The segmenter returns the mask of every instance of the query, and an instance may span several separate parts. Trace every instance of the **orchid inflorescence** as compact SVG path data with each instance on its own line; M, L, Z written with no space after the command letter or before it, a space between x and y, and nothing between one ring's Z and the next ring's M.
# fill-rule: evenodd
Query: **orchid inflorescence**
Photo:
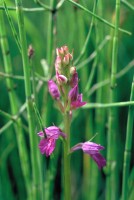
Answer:
M79 82L78 75L77 71L75 66L73 66L73 53L70 53L67 46L62 46L64 47L58 48L56 50L56 55L57 55L55 63L56 78L56 82L53 80L49 80L48 83L48 89L50 94L55 101L56 101L60 111L64 114L69 113L71 120L72 112L72 111L79 108L80 107L85 105L87 103L82 101L82 94L79 94L78 83ZM64 141L69 136L65 133L63 133L61 129L55 126L51 126L47 128L45 128L43 132L39 132L38 135L42 138L39 144L39 148L42 154L45 154L46 156L50 156L53 152L55 148L56 144L56 140L60 137L62 137ZM106 161L103 157L99 152L99 151L104 149L104 147L98 144L92 142L86 141L88 142L80 143L76 144L75 146L70 149L70 153L80 149L85 153L86 153L91 156L98 166L100 168L104 167L106 165Z

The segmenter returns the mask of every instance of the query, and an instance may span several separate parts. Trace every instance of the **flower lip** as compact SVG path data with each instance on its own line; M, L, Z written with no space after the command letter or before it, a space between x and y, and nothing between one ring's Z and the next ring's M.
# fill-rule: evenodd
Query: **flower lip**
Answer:
M44 128L44 130L46 134L47 138L44 138L44 133L42 131L38 133L38 136L42 138L38 146L42 154L45 154L46 156L50 156L54 150L56 145L56 141L61 135L64 138L66 138L66 134L62 132L63 131L59 128L55 126L49 126L51 127Z
M51 155L55 148L56 143L55 139L48 138L46 139L42 139L39 144L38 146L42 154L45 154L47 157Z

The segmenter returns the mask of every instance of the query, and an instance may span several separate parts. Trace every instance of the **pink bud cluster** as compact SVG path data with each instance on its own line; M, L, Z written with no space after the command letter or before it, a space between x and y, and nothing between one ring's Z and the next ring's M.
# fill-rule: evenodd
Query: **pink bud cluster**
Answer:
M66 109L64 104L63 108L62 111L67 111L67 109L71 111L71 110L76 109L86 104L86 102L83 102L82 99L82 94L79 94L78 91L78 74L75 67L72 62L73 60L73 56L71 52L70 54L67 46L62 46L64 47L58 48L56 50L56 55L57 55L55 63L56 79L56 84L53 80L49 80L48 83L48 88L49 92L53 98L59 101L60 101L60 109L62 104L61 100L62 98L66 99Z

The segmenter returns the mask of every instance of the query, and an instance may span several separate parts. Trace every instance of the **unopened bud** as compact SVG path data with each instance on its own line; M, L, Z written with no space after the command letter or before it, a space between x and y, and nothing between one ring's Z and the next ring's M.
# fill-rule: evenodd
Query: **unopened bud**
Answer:
M64 54L64 49L60 48L56 48L56 55L59 56L63 56Z
M34 55L34 50L32 46L33 45L29 45L28 50L28 56L30 60Z
M70 68L70 74L72 75L76 73L76 66L75 68L74 66Z
M57 75L56 78L57 78L57 82L61 85L64 84L66 84L68 80L66 76L62 75Z

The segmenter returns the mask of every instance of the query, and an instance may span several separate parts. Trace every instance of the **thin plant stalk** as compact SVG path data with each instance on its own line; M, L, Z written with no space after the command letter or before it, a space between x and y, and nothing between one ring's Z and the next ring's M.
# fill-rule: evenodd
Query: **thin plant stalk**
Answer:
M66 0L69 2L73 4L79 8L83 10L89 14L93 16L98 20L101 22L102 22L108 26L114 29L116 29L116 25L115 27L114 25L110 23L106 20L95 14L86 8L75 1L71 0ZM129 35L133 34L132 33L123 29L122 29L118 27L118 30Z
M64 171L63 169L64 173L63 171L64 181L64 199L67 200L71 200L71 181L70 176L71 178L70 165L70 155L68 154L70 149L70 116L69 112L66 112L64 115L64 130L67 135L67 138L65 142L64 141L64 146L63 161L63 165Z
M54 57L53 53L55 52L53 52L54 46L54 13L51 11L52 12L48 13L48 19L47 36L47 48L46 57L47 63L49 67L49 77L51 77L53 72L54 67L53 66L53 61ZM49 118L47 117L50 109L51 107L51 106L49 103L47 106L48 98L48 91L46 87L44 90L44 95L43 95L45 98L43 104L44 105L42 109L42 113L46 113L45 114L43 118L44 123L46 126L49 122ZM57 0L56 1L54 0L50 0L50 6L52 10L54 10L56 5Z
M104 126L105 120L105 110L97 109L95 109L95 121L94 132L99 134L95 138L94 140L96 143L103 144L105 143L104 133L105 125ZM101 174L97 167L93 162L91 166L92 167L91 172L92 170L91 177L91 183L89 195L89 199L95 200L98 199L99 194L100 192L99 187L100 189L100 184L98 183L102 182L101 175ZM99 82L103 80L105 76L106 70L104 66L105 66L104 52L105 49L99 53L97 51L97 57L94 62L93 67L96 63L97 67L96 69L97 73L97 82ZM102 27L99 26L99 22L98 24L96 20L96 27L95 25L96 35L96 49L98 45L98 44L103 38L104 32L102 28ZM106 92L103 88L99 88L96 92L96 102L102 102L104 101ZM97 5L97 9L100 16L102 16L103 11L102 10L102 1L99 1ZM90 81L88 82L90 83L92 81ZM89 81L90 79L92 80L92 78L89 79ZM92 85L90 84L89 84L90 86ZM90 76L91 78L91 75Z
M122 200L126 200L128 197L128 180L130 172L130 161L131 157L132 141L133 128L134 116L134 108L133 106L129 106L128 115L127 123L126 138L124 154L123 171L123 176L122 193ZM134 76L133 79L131 90L130 101L133 101L134 99Z
M85 41L81 51L78 57L74 63L74 65L78 65L76 64L81 60L79 59L83 59L82 58L85 53L89 40L91 37L92 30L94 22L94 16L92 16L92 17L89 30ZM93 14L95 14L96 5L96 3L97 5L96 0L95 1L93 8Z
M35 134L34 116L34 112L32 100L31 84L30 79L30 69L28 61L27 50L26 35L24 27L24 19L21 0L16 0L16 11L18 16L18 20L19 32L21 46L22 58L24 74L25 91L26 97L27 108L28 116L29 131L31 152L31 158L33 181L32 194L33 192L33 200L41 199L41 185L40 187L41 182L41 178L40 173L41 169L40 169L38 153L39 153L37 150L37 138Z
M19 153L21 166L24 179L29 200L31 198L30 195L31 195L30 188L29 186L31 185L30 176L30 168L28 160L28 154L25 140L24 135L22 128L22 122L20 118L19 118L15 121L14 125L17 141ZM5 26L4 19L2 11L0 13L0 21L1 25L0 28L1 44L3 55L5 71L8 74L12 74L12 66L9 48L7 39L6 35L6 31ZM18 108L16 100L17 99L14 88L14 83L12 79L6 79L6 82L9 93L9 98L11 107L11 111L13 115L16 115L18 111Z
M111 108L109 111L108 129L107 148L107 167L106 186L106 199L109 200L113 200L118 199L118 175L117 162L117 144L116 146L117 138L117 128L116 130L117 116L116 110L115 108ZM119 25L120 7L120 0L116 0L115 17L115 26L113 39L112 58L111 74L110 87L111 87L110 94L110 102L112 102L112 103L116 101L116 81L117 63L118 43L118 29ZM112 191L111 189L112 187Z

